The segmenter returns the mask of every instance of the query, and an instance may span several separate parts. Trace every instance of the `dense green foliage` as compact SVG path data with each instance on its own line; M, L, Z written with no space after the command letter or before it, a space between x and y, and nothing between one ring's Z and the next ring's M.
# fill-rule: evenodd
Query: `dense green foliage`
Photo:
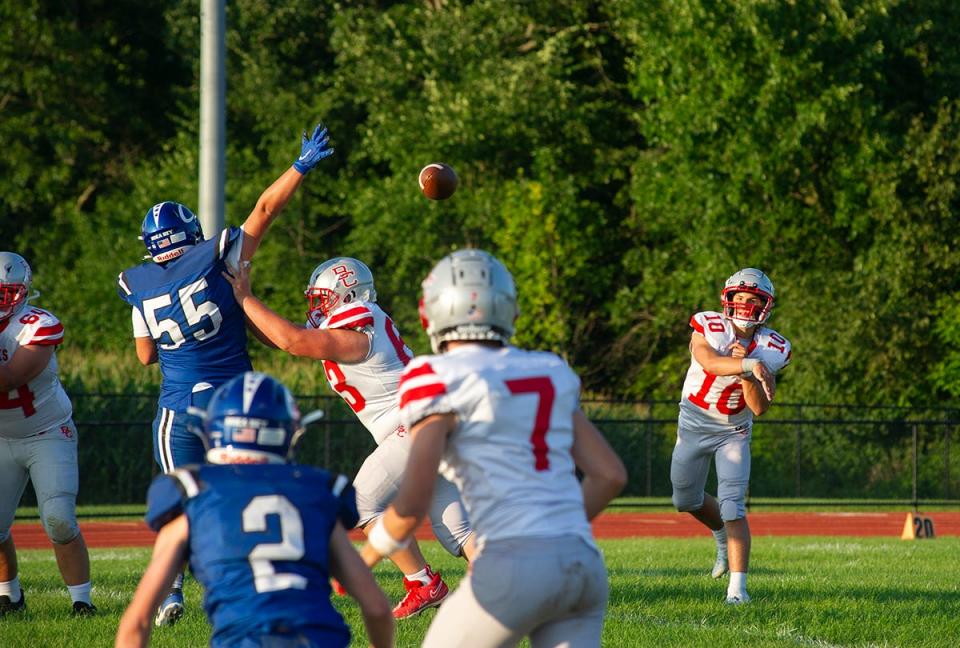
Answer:
M239 0L228 5L228 223L240 224L260 193L295 157L299 132L321 118L329 124L337 153L312 175L271 232L256 262L255 289L284 315L302 318L301 290L314 264L333 254L359 255L374 269L382 301L418 352L428 347L415 319L418 283L441 254L463 245L484 246L502 257L518 279L522 309L517 342L565 353L594 394L676 398L687 361L688 317L697 310L715 308L722 279L745 264L764 268L777 286L779 304L772 324L795 344L794 365L782 378L781 400L928 405L960 396L960 221L957 217L960 158L960 8L953 0L741 1L340 2ZM196 204L199 28L196 2L27 1L5 4L0 22L0 239L30 258L43 304L63 318L74 353L63 369L75 384L93 388L86 359L116 368L131 351L129 315L113 288L116 274L143 254L135 235L145 209L163 198ZM416 171L436 159L452 164L461 176L460 192L447 202L429 203L417 192ZM131 364L128 380L156 379Z
M903 542L896 538L755 537L749 585L753 603L737 609L721 604L726 583L708 577L714 549L710 538L638 538L600 541L609 573L610 596L601 645L611 648L661 647L665 646L702 647L890 646L955 647L960 641L956 620L960 612L960 566L955 558L960 542L956 537L943 537L931 542ZM0 644L7 646L111 646L118 622L148 561L149 549L92 549L93 597L102 614L81 622L66 615L69 600L49 550L20 550L20 576L29 603L26 614L8 617L0 625ZM201 593L195 579L186 579L188 608L185 617L173 628L154 629L151 646L205 646L211 632L199 606ZM453 587L463 577L465 564L444 552L436 542L423 542L425 556ZM435 613L431 611L397 624L397 646L419 646ZM367 646L358 606L349 598L336 597L333 602L354 631L352 646ZM393 567L383 563L374 570L379 584L393 601L402 595L401 579Z

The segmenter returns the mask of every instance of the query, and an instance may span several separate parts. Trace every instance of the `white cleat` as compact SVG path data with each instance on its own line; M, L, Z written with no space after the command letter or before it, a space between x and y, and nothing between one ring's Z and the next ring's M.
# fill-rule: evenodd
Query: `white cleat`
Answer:
M742 592L734 595L728 594L725 600L725 604L730 605L742 605L750 602L751 600L750 596L748 595L746 591Z
M711 572L711 576L715 579L719 579L729 571L727 553L725 549L722 550L718 548L716 560Z

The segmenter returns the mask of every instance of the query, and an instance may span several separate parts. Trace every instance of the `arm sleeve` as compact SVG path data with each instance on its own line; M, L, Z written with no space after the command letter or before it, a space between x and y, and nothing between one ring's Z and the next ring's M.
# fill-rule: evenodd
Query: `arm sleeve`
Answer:
M151 334L143 316L138 308L135 305L131 310L133 333L133 337L138 338L151 337Z
M234 270L239 267L241 253L242 253L244 234L242 229L238 229L238 233L235 239L229 243L229 250L225 256L225 260L227 267Z

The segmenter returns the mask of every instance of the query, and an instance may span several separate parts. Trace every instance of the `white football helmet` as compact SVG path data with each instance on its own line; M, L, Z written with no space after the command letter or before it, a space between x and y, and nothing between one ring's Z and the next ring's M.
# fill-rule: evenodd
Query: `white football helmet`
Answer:
M29 300L35 297L40 293L30 294L32 275L30 267L26 260L17 253L2 251L0 255L0 322L5 321L26 305Z
M740 328L750 329L766 322L770 315L774 305L774 286L766 274L755 268L746 268L737 272L728 278L721 293L722 314ZM741 292L749 293L759 296L763 301L762 305L734 302L734 295Z
M376 302L376 294L372 272L366 265L357 259L346 257L338 257L323 262L314 269L307 288L304 293L309 301L308 319L317 325L340 305L358 301Z
M507 344L514 332L518 310L515 285L511 274L501 262L485 251L473 249L455 251L437 263L422 284L423 291L420 306L421 323L429 337L433 351L440 354L444 342L455 340L491 340Z

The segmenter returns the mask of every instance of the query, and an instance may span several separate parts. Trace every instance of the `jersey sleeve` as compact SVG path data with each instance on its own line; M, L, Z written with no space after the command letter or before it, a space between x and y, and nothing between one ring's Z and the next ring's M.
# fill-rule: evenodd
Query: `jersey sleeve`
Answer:
M63 343L64 331L62 323L51 313L38 309L32 309L21 317L21 322L28 319L29 323L25 324L18 334L17 339L20 346L40 345L45 346L55 346Z
M131 313L133 332L133 337L138 338L151 337L149 329L144 318L139 309L135 305L131 309Z
M178 469L173 472L156 477L148 490L146 522L151 529L157 531L184 512L184 503L199 492L197 475L191 471L184 469Z
M349 530L355 528L360 518L356 502L356 493L349 479L345 475L339 474L331 475L329 486L331 493L336 499L338 504L337 515L338 520L342 523L345 529Z
M407 366L402 375L398 392L401 422L407 429L411 429L416 423L433 414L450 413L454 411L445 383L430 364L430 357L414 358Z
M133 291L129 282L126 270L118 275L117 284L117 292L121 299L130 304L134 305Z
M691 318L689 324L693 331L703 336L713 349L722 349L725 345L724 339L728 332L729 323L723 317L720 313L709 311L695 313Z
M766 354L768 358L768 367L775 375L788 366L792 358L792 345L788 340L784 339L782 346L784 351L777 351L776 353L770 352Z
M355 329L360 330L374 325L374 316L370 309L362 303L349 304L336 309L327 320L325 328L330 329Z

